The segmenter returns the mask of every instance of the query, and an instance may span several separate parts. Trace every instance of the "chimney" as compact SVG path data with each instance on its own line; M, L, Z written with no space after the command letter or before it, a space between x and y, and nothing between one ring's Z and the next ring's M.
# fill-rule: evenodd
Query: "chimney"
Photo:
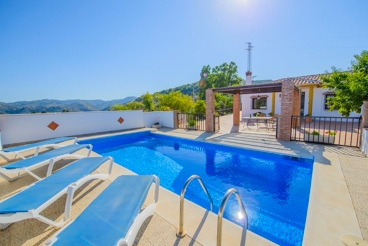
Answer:
M246 73L246 85L252 85L252 72L248 71Z

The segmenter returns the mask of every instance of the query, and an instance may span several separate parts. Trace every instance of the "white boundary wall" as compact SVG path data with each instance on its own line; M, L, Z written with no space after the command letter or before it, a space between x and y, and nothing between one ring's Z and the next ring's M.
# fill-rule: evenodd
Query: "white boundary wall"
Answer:
M159 122L161 126L170 128L174 128L174 120L173 111L156 111L152 112L144 112L143 114L143 118L144 126L148 128L152 127L152 126L155 122L155 116L157 121L158 118L158 122Z
M154 122L154 116L159 114L161 126L173 127L173 112L156 112L144 113L140 109L135 111L104 111L82 112L55 113L35 114L1 115L0 120L1 142L3 145L17 143L40 140L64 136L75 136L79 135L113 131L126 130L147 127L151 127ZM52 121L59 125L54 131L47 127ZM117 121L121 117L125 121L121 124Z

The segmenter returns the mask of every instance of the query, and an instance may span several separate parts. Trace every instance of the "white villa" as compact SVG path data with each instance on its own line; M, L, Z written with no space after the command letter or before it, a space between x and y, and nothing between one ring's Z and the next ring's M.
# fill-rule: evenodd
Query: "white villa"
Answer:
M335 95L327 89L322 87L319 75L308 75L306 76L302 76L275 80L269 83L279 83L287 79L292 80L295 84L295 86L301 89L301 116L311 115L311 116L334 117L341 117L337 110L329 111L328 105L326 103L328 97L332 97ZM281 112L281 100L282 92L272 92L274 93L252 94L245 94L241 95L242 111L242 116L244 117L252 115L257 112L261 112L267 115L271 112L278 114ZM247 72L246 85L252 85L251 77L251 73ZM354 112L349 117L358 117L361 115Z

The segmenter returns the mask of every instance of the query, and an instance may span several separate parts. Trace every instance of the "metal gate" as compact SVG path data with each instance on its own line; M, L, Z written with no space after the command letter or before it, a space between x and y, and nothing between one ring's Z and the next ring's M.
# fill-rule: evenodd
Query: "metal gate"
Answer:
M215 114L213 117L214 117L214 122L213 120L214 124L214 131L217 132L220 130L220 116Z
M206 123L206 115L204 114L184 113L178 113L178 128L182 129L195 130L205 131Z
M361 131L360 127L361 125L361 117L327 117L305 116L292 116L291 121L291 141L301 141L318 143L340 145L347 146L360 147Z

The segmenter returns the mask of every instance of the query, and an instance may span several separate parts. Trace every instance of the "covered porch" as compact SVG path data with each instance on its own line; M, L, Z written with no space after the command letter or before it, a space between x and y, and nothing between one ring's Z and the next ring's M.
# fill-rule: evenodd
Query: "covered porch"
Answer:
M281 103L281 113L278 117L277 138L281 140L290 140L291 128L291 116L300 116L300 91L291 80L285 80L280 83L273 83L257 85L247 85L234 87L216 88L206 89L206 132L215 132L215 126L214 118L215 110L215 93L232 94L234 99L233 106L233 127L239 129L241 119L240 114L235 112L240 112L241 105L240 98L240 94L256 94L278 92L282 92Z

